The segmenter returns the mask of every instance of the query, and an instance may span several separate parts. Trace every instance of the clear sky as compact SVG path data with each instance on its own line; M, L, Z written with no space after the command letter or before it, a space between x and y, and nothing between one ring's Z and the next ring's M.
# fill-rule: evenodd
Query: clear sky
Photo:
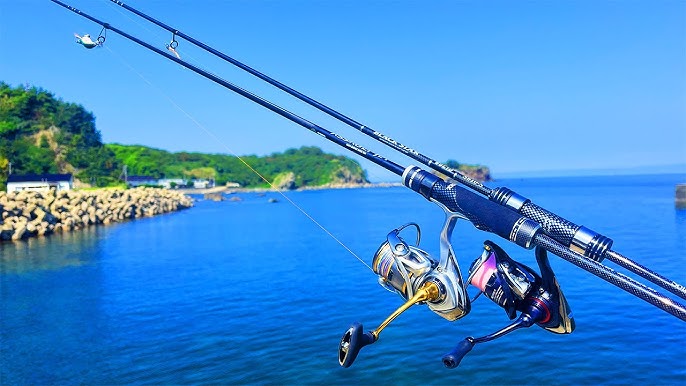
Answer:
M490 165L495 176L555 170L602 169L686 165L686 1L392 1L259 0L157 1L127 0L130 5L373 128L439 161L452 160ZM161 149L262 155L304 145L314 145L339 154L350 154L320 137L111 32L103 48L88 50L75 43L73 33L97 35L101 27L47 0L0 0L0 79L14 86L27 83L45 88L66 101L79 103L94 114L105 142L148 145ZM414 163L375 141L181 40L178 49L182 57L403 165ZM105 0L62 0L73 6L164 49L172 35ZM363 161L373 180L393 180L393 176Z

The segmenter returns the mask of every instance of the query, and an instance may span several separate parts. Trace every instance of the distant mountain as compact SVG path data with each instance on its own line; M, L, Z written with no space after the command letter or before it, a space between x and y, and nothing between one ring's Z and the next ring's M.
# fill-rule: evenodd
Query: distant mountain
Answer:
M497 173L496 178L514 178L537 177L560 177L583 176L621 175L663 174L677 174L681 173L686 174L686 164L672 164L668 165L651 165L634 167L618 168L594 169L577 169L555 170L526 171L520 172Z

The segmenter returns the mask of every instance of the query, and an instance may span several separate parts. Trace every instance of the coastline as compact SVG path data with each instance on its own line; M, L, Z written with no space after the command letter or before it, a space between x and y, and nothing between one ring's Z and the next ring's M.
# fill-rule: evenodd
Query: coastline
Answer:
M58 232L70 232L90 226L128 221L138 218L153 216L189 208L193 206L193 200L186 195L166 189L148 188L136 188L127 190L119 189L79 190L38 192L34 191L0 192L0 242L22 240L30 237L45 236Z
M327 184L316 186L308 186L295 189L279 189L268 187L239 188L219 187L204 189L174 189L173 192L178 192L185 195L200 195L222 193L228 194L243 193L283 192L292 191L307 191L318 190L341 189L355 189L378 188L400 187L404 186L399 182L383 182L379 183L370 183L354 184L350 183L342 184Z

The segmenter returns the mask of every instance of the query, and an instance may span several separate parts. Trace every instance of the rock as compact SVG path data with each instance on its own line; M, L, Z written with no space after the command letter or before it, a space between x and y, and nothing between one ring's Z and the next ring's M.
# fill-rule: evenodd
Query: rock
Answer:
M218 201L223 201L224 199L224 197L222 193L220 192L216 192L218 193L205 193L203 197L205 200Z
M6 222L5 221L0 229L0 240L11 240L14 233L14 228L12 223Z
M26 232L26 225L22 225L15 229L13 234L11 238L13 241L20 240L23 238Z
M39 221L43 221L47 214L40 206L36 206L33 211L32 213L32 217L37 220Z
M52 214L48 212L45 212L45 217L44 215L43 220L52 225L56 224L58 220L58 218Z
M336 185L358 185L367 182L363 175L358 174L346 167L342 167L332 173L330 177L331 183L329 184Z
M292 190L297 188L295 180L295 174L292 172L285 172L280 174L275 177L273 183L272 181L272 186L279 190Z
M37 228L36 234L39 236L45 236L48 231L47 227L43 227L42 225L38 227Z
M45 235L55 232L65 232L91 225L117 222L145 216L152 216L193 206L193 201L188 197L176 192L147 188L139 188L130 190L72 191L65 191L44 193L27 191L6 193L0 191L0 240L17 240L36 235Z
M13 201L8 201L4 206L4 210L8 212L10 212L14 211L17 207L17 203Z

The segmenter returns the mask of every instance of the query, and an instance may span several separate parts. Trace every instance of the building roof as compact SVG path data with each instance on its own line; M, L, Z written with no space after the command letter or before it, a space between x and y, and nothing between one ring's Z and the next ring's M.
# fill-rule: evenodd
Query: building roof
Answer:
M72 179L72 174L25 174L21 175L15 174L10 174L7 179L7 183L14 182L48 182L71 181Z

